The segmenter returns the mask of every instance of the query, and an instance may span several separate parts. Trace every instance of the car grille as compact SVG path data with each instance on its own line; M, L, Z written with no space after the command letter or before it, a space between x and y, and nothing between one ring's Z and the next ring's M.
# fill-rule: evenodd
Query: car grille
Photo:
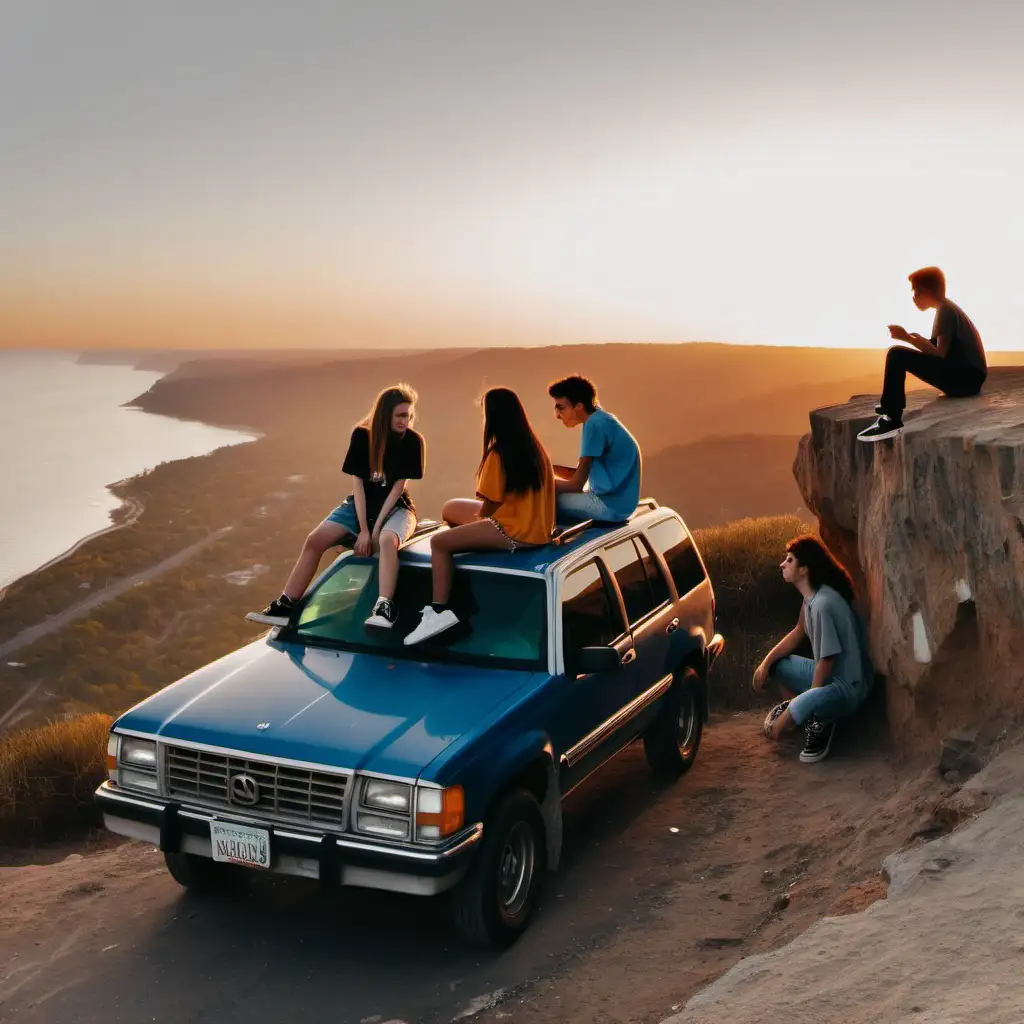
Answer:
M219 806L245 813L342 827L344 820L344 804L349 777L334 774L189 748L167 746L164 753L164 776L167 795L203 806ZM255 782L258 792L255 803L243 802L232 796L230 779L237 775L245 775Z

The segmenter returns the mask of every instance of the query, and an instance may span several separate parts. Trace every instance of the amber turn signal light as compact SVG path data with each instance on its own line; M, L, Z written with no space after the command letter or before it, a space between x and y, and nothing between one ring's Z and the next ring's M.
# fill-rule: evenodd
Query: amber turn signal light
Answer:
M425 805L432 808L426 811L419 809L416 818L417 826L437 826L439 837L444 837L456 833L463 827L465 819L465 801L464 792L461 786L452 786L440 791L424 792L420 792L420 809ZM434 811L432 807L437 807L440 802L440 811Z

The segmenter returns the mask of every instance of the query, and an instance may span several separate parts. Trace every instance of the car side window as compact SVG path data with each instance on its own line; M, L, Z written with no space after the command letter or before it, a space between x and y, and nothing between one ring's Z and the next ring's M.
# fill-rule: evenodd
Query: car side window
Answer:
M564 654L568 662L583 647L610 645L626 631L617 601L613 602L611 594L595 562L590 562L569 574L564 583L562 613Z
M643 562L633 537L609 546L602 552L602 556L615 578L623 597L629 623L634 624L652 611L662 601L656 601L648 577L648 569Z
M643 562L655 607L659 606L670 600L671 596L669 584L661 564L653 554L648 539L636 536L635 540L642 562Z
M680 596L684 596L704 581L706 576L692 539L678 520L669 518L650 527L647 532L655 548L662 553L668 566Z

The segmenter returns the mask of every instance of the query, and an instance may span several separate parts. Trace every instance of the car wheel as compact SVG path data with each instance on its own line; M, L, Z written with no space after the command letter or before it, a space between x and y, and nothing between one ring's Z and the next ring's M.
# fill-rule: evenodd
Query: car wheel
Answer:
M483 842L466 876L453 893L453 917L458 933L469 943L479 946L504 948L515 941L525 929L534 911L547 868L545 830L539 805L532 793L518 789L505 797L485 820Z
M214 861L210 858L186 853L165 852L164 856L167 869L176 882L191 892L200 893L211 893L222 889L240 877L240 871L234 866Z
M696 758L702 736L703 717L701 712L699 678L693 668L686 668L677 678L664 703L658 716L643 736L645 755L652 770L657 774L672 777L681 775L691 767Z

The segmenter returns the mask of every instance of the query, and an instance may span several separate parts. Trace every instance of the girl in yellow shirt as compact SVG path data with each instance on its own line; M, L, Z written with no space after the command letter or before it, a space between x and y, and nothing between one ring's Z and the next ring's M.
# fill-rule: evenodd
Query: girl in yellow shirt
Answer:
M555 483L551 462L531 426L520 399L514 391L501 387L488 390L483 397L484 423L483 452L476 479L476 499L455 499L446 503L442 516L452 528L432 536L433 602L422 610L420 624L404 640L405 645L414 645L455 626L460 620L448 605L454 568L453 555L460 552L487 550L516 552L520 548L541 546L549 542L555 521Z

